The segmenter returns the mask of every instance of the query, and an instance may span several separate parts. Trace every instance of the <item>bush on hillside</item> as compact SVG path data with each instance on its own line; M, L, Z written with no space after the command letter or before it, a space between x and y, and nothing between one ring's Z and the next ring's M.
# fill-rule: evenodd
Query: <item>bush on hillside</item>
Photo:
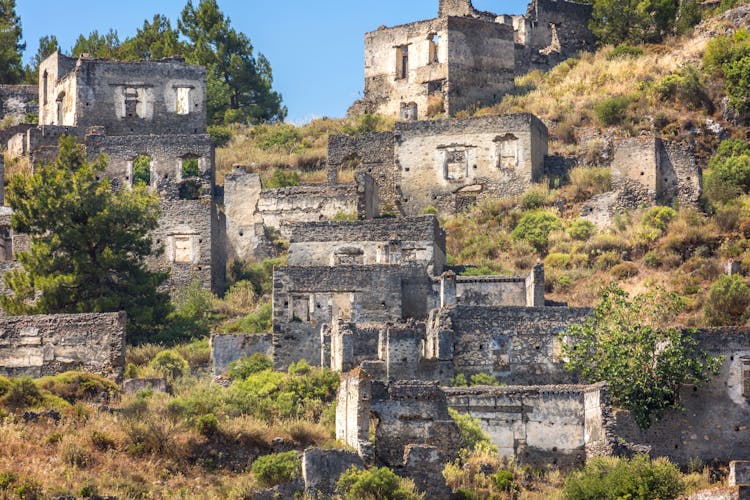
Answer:
M679 469L665 458L660 458L653 461L646 455L639 455L629 460L620 458L596 458L588 462L583 470L572 474L565 480L564 497L569 500L617 499L626 498L658 498L664 500L677 498L684 492L684 486Z
M267 356L261 353L255 353L248 357L232 362L229 366L228 377L233 380L243 380L252 374L261 372L262 371L272 369L273 365L272 360Z
M750 32L746 29L740 29L731 36L719 36L709 42L704 53L703 63L705 69L725 78L730 107L742 114L750 112Z
M462 444L462 448L469 450L476 450L478 445L491 449L495 448L489 437L481 428L479 421L475 418L468 414L449 408L449 413L451 417L457 425Z
M253 463L251 467L253 474L264 487L272 487L282 483L291 482L301 477L301 461L296 451L290 451L258 457Z
M387 467L374 468L369 470L362 470L352 467L339 478L336 489L344 500L419 500L425 497L416 491L413 481L399 477Z
M613 126L621 124L626 118L626 111L631 101L625 96L615 96L606 99L595 105L594 112L597 119L603 126Z
M166 379L171 381L189 374L189 366L186 360L175 350L165 350L156 355L156 357L150 362L149 366L163 375Z
M56 375L45 377L41 379L37 382L41 388L71 403L78 401L95 400L102 396L109 397L113 396L119 393L119 386L110 380L98 375L83 372L71 371Z
M742 194L750 191L750 147L742 141L730 140L721 143L716 153L709 162L709 169L705 177L705 193L709 200L715 203L723 203L731 200Z
M705 305L706 320L711 326L739 325L744 323L748 317L748 307L750 307L750 289L741 276L737 275L730 276L722 275L711 285Z
M549 236L552 231L562 229L562 223L558 217L552 213L541 210L537 210L525 213L511 233L513 240L523 240L531 244L539 251L545 251L548 245Z

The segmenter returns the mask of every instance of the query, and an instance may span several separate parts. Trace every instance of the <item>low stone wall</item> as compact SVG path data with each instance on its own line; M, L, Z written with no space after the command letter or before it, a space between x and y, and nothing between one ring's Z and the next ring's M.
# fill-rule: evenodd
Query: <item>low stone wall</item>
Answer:
M36 377L51 375L70 370L80 370L105 376L118 381L123 376L126 332L126 313L98 313L100 314L44 315L0 318L0 375L11 377L27 376Z
M218 376L226 373L231 363L245 357L249 357L253 354L260 353L271 357L273 354L272 333L252 335L246 334L218 334L212 335L210 340L212 371L213 376Z
M339 214L356 215L358 210L357 185L340 185L338 186L299 186L267 190L261 191L257 206L258 212L262 214L263 223L267 227L280 228L284 234L283 222L308 222L332 219Z

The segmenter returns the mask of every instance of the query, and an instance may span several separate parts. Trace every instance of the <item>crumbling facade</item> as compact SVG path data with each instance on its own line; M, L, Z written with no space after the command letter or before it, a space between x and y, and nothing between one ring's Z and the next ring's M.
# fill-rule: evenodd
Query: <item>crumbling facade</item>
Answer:
M174 290L197 280L204 286L218 290L222 289L224 268L219 220L214 201L214 151L206 130L206 68L186 65L182 60L172 59L155 62L122 62L82 58L72 59L57 52L40 64L39 99L39 125L9 140L10 156L29 156L33 162L50 160L56 156L59 137L63 135L77 136L91 158L104 153L109 159L106 175L110 178L114 189L126 189L138 182L146 183L158 194L161 202L160 227L152 234L155 244L164 248L163 254L149 262L153 268L171 271L167 288Z
M548 68L581 51L594 49L594 38L587 26L591 15L591 6L562 0L532 0L525 16L500 15L476 10L470 0L440 0L438 18L388 28L382 27L365 35L365 96L349 111L377 113L413 120L444 114L453 115L460 111L497 102L514 88L514 77L535 68Z
M118 381L122 379L125 355L125 328L126 318L124 313L101 313L97 314L46 315L0 318L0 375L10 377L31 376L36 378L71 370L80 370L101 375Z
M589 200L582 209L582 215L600 225L608 225L612 215L627 210L633 210L645 206L660 205L698 208L702 192L702 171L690 146L680 143L665 140L649 135L636 138L626 139L617 144L611 166L612 178L612 190Z
M444 215L457 213L485 198L521 194L533 183L544 177L544 164L548 149L548 129L534 114L518 114L479 118L396 123L393 133L366 134L360 137L334 136L329 139L328 172L329 184L337 184L339 171L350 169L370 175L375 185L378 212L417 217L429 208Z

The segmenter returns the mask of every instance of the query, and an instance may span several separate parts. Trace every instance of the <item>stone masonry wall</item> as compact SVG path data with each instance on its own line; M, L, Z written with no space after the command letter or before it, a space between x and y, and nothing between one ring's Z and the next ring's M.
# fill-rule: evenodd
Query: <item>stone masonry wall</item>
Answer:
M20 123L27 114L37 115L39 109L38 96L38 89L36 85L0 85L0 120L12 116L15 123Z
M426 217L399 219L391 218L352 222L313 222L289 225L283 232L290 235L289 266L334 266L346 263L367 265L374 264L391 264L416 263L424 266L430 274L441 273L445 263L445 232L441 229L435 215Z
M522 463L542 466L551 464L563 467L582 466L593 450L611 450L612 446L608 432L606 383L590 386L562 386L558 385L536 386L444 388L449 406L462 413L466 413L479 420L480 425L497 447L501 456L515 459Z
M102 314L47 315L16 317L0 317L0 374L9 377L29 376L37 378L70 370L81 370L105 376L118 381L122 378L124 366L125 332L126 317L124 313L100 313Z
M543 174L548 134L546 127L539 119L529 114L512 115L456 120L397 122L395 131L397 142L396 152L399 175L398 191L401 212L408 216L420 215L428 206L436 207L441 214L456 213L486 196L506 196L511 193L520 193Z
M434 359L453 360L454 372L469 375L480 373L489 373L497 377L501 382L514 385L530 385L576 383L575 376L565 371L560 358L557 334L565 330L569 325L583 321L589 313L590 309L545 307L541 308L497 307L456 307L451 309L434 311L428 323L428 350Z
M258 353L271 357L273 356L272 334L215 334L211 336L210 341L212 373L215 377L227 372L230 364L242 358L249 357L253 354Z

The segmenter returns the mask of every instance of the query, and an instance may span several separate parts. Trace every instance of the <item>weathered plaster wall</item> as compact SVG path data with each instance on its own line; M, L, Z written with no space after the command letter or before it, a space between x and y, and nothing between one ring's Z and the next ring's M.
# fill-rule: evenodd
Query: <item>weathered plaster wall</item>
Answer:
M420 215L428 206L436 207L441 214L456 213L485 196L505 195L522 192L543 174L548 134L546 126L530 113L456 120L409 122L396 123L395 133L397 138L396 157L399 170L399 190L401 212L408 216Z
M449 407L478 419L481 426L504 457L514 458L523 463L567 467L583 465L595 450L599 451L612 448L607 431L608 402L605 383L592 386L561 386L557 385L539 386L444 388Z
M38 99L39 97L37 86L33 85L0 85L0 120L8 119L6 117L12 117L14 124L21 123L27 114L36 115L39 109Z
M126 318L124 313L102 313L98 314L48 315L13 317L0 317L0 374L9 377L29 376L40 377L70 370L83 370L117 380L121 379L124 367L125 331Z

